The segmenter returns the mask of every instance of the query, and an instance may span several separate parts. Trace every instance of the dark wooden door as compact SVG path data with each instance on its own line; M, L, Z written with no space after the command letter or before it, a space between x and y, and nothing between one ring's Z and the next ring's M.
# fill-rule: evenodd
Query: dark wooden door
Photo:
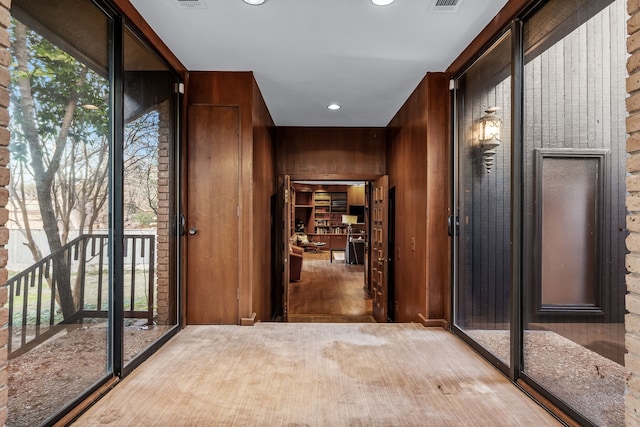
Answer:
M238 268L239 184L239 112L237 107L191 106L188 111L187 230L186 320L188 324L238 324Z
M363 262L364 264L364 288L369 296L371 296L371 290L370 271L369 269L371 261L370 253L371 231L370 204L370 192L371 184L366 181L365 186L364 203L365 207L364 218L364 226L366 237L365 241L364 258Z
M284 262L282 279L283 295L283 317L284 321L288 321L289 283L290 279L290 266L289 268L290 259L289 240L292 233L292 216L294 203L291 184L290 176L284 174L282 181L280 193L282 195L281 202L283 223L282 221L282 258Z
M388 183L388 177L386 175L375 180L373 184L371 207L372 218L371 225L371 296L373 303L373 316L377 322L387 322L388 286L388 268L389 264L388 245L388 202L389 198Z

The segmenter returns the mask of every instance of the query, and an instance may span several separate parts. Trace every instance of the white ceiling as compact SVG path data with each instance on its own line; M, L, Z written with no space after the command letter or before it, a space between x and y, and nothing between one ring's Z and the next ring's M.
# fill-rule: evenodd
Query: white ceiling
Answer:
M186 9L178 6L178 0L131 0L131 2L188 70L253 71L264 98L277 126L330 126L365 127L386 126L428 71L444 71L505 4L508 0L459 0L456 11L434 11L435 0L397 0L389 6L375 6L368 0L266 0L262 6L251 6L240 0L200 0L206 7ZM325 107L334 101L343 107L338 111L330 111Z

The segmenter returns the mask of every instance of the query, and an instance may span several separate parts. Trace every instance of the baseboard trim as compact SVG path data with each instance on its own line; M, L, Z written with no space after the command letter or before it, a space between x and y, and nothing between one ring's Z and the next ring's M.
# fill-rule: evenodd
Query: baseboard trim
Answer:
M255 320L257 315L254 311L254 313L252 313L251 317L247 317L241 318L240 325L243 326L254 326L255 324Z
M418 316L422 325L426 327L440 327L444 329L449 329L449 322L445 319L427 319L423 314L419 313L418 312Z

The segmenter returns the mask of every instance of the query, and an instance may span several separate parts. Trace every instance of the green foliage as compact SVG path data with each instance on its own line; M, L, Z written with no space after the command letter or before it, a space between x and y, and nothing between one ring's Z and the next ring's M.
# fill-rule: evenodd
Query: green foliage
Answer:
M78 104L75 109L69 137L90 144L99 143L109 132L109 87L108 80L50 42L34 31L27 29L28 72L18 70L15 49L15 21L11 27L12 50L13 60L10 68L12 81L11 91L12 105L11 112L12 124L12 153L15 159L24 160L26 151L21 129L25 119L22 111L18 108L20 95L17 83L22 79L28 79L35 105L37 126L44 153L52 149L45 144L55 141L59 134L62 121L72 94L78 94ZM91 110L82 106L92 106Z

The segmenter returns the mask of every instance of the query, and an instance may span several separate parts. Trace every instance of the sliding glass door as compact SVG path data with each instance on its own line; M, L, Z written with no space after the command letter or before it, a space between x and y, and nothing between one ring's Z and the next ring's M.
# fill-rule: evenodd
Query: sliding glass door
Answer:
M454 326L463 331L466 336L476 342L504 367L508 367L510 363L510 227L511 139L510 135L511 97L511 34L506 32L497 43L457 79L457 189L457 197L459 221L459 233L457 241L457 285L454 302L455 310Z
M625 382L624 354L625 240L626 236L625 181L626 16L624 0L575 1L549 0L524 13L485 53L456 78L455 202L460 224L455 246L454 330L510 376L524 382L584 425L623 425Z
M523 23L524 61L523 145L524 229L523 308L523 374L541 388L549 392L588 421L598 425L624 425L625 376L624 362L625 228L625 105L626 21L625 2L576 2L550 1Z
M57 421L63 413L113 377L125 375L156 344L174 331L178 321L177 250L177 148L178 75L124 23L123 17L103 3L86 0L52 0L44 2L12 0L9 126L11 133L8 150L0 149L0 159L10 158L7 261L8 327L8 426L36 426Z

